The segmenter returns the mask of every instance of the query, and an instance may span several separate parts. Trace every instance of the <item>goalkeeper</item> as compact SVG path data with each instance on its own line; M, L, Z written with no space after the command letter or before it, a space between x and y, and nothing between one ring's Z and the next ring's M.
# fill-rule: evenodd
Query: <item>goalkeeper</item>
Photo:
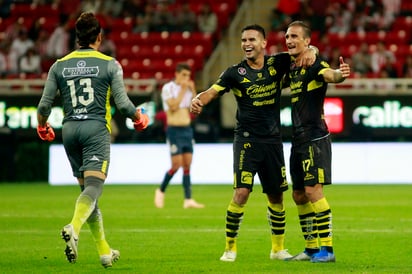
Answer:
M139 131L147 127L149 120L146 114L142 114L134 105L127 96L124 85L122 68L116 60L99 52L98 49L102 41L101 28L99 22L93 13L82 13L75 23L77 41L80 47L71 53L56 61L49 70L47 79L37 112L38 124L37 131L40 138L45 141L53 141L55 137L54 131L47 121L50 114L53 102L59 93L62 100L64 115L62 133L64 147L72 169L73 174L77 179L82 191L76 201L74 213L71 222L62 229L61 234L66 246L64 251L69 262L75 263L78 255L77 249L79 234L84 223L87 222L94 238L100 258L101 264L105 267L111 267L113 262L120 258L120 252L111 248L105 239L102 214L99 209L97 202L102 193L103 185L107 175L110 157L110 122L111 118L109 98L112 94L115 103L120 112L133 120L135 129Z

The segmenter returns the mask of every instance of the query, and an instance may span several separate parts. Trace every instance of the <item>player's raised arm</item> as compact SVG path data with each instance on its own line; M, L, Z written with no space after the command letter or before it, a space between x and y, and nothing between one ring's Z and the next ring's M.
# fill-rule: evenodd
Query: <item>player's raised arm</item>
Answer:
M326 82L331 83L339 83L343 82L346 78L350 76L350 68L349 64L348 64L343 61L343 57L342 56L338 59L340 60L340 65L339 69L333 70L335 69L327 69L324 73L324 78Z

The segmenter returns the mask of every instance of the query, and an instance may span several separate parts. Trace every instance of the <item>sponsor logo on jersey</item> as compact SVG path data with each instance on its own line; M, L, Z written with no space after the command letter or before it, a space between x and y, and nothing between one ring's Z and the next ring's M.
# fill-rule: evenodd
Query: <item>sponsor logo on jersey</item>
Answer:
M67 78L71 77L82 76L87 76L91 77L94 76L94 77L98 75L99 71L99 67L97 66L88 67L86 66L86 62L83 60L81 60L76 63L77 67L72 67L64 68L62 72L63 77Z
M243 184L247 184L251 185L252 183L252 179L253 177L251 172L243 171L242 170L241 177L241 183Z
M90 161L100 161L99 158L94 155L93 155L91 159L90 157Z

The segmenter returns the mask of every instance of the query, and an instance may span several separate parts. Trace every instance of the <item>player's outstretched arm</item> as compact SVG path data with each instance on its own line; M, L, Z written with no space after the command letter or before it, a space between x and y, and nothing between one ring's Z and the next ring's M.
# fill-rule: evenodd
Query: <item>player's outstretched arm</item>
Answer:
M213 88L209 88L209 89L200 93L194 98L192 100L190 107L190 112L196 114L200 114L204 105L205 107L207 104L218 96L218 92Z
M324 73L324 78L326 82L331 83L339 83L343 82L346 78L350 76L350 66L346 63L343 61L343 57L341 57L339 58L340 62L340 66L339 69L333 70L335 69L327 69Z

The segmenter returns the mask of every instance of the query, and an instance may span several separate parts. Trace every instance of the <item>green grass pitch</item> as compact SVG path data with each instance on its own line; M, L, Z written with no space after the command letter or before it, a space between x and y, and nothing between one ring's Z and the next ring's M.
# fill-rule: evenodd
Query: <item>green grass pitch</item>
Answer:
M83 227L79 243L79 257L76 264L68 263L63 253L64 244L59 235L61 228L70 221L79 188L75 186L50 186L46 184L11 184L1 183L0 191L0 273L102 273L109 270L118 273L412 273L412 185L334 185L324 188L333 213L334 243L337 262L328 264L315 264L308 262L295 262L273 261L269 260L270 244L269 228L266 218L266 201L259 184L255 188L248 203L238 239L238 258L233 264L218 261L224 249L225 226L225 212L232 194L231 185L193 185L194 198L207 205L205 209L182 209L183 191L181 185L171 184L166 194L166 208L157 210L153 204L155 185L106 185L99 203L104 216L106 236L112 247L121 250L121 258L111 269L105 270L101 265L87 224ZM303 251L304 244L298 224L296 210L289 190L284 194L287 213L286 246L292 254Z

